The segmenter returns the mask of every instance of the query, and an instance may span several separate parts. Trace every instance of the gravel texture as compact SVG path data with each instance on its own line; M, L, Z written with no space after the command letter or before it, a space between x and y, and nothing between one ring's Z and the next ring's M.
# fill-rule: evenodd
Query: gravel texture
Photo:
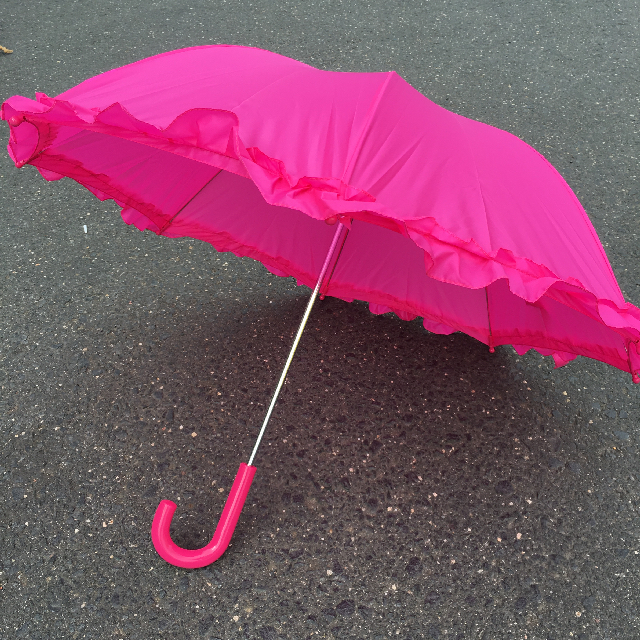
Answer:
M627 374L582 358L555 372L549 359L501 347L493 354L470 337L428 335L418 323L371 315L364 304L326 299L315 308L257 461L258 470L232 545L220 561L203 570L181 571L162 562L150 543L150 524L159 498L178 501L173 537L183 547L206 544L240 461L246 460L309 293L290 280L273 277L259 264L215 251L201 242L160 238L125 226L113 202L102 203L70 180L47 184L31 166L17 171L5 153L0 155L0 524L0 637L42 640L65 638L198 639L358 638L526 640L594 639L631 640L640 637L639 391ZM433 100L456 112L514 132L546 155L576 191L600 234L624 293L640 306L639 240L640 10L635 0L580 2L317 1L47 2L4 0L0 23L0 43L15 53L0 56L0 95L58 93L87 77L155 53L190 45L225 42L264 47L326 69L368 71L396 70Z

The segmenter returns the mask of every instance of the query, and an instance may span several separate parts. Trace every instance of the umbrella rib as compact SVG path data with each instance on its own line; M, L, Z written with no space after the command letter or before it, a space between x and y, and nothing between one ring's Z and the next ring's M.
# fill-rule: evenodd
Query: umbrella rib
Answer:
M167 229L175 220L180 213L202 192L222 171L222 169L218 169L210 179L181 207L162 227L159 232L159 234L164 233Z
M339 223L323 265L313 292L309 300L288 357L282 372L268 409L248 463L251 466L264 434L289 368L313 306L327 271L343 230L342 223Z
M342 180L344 183L349 184L357 161L364 144L365 139L368 133L375 114L391 80L396 74L392 71L386 73L385 79L379 88L370 105L368 110L362 130L345 168L343 173Z
M489 302L488 295L488 286L485 286L485 294L487 313L488 329L489 333L488 337L489 345L490 352L493 353L494 351L493 337L491 325L491 318Z

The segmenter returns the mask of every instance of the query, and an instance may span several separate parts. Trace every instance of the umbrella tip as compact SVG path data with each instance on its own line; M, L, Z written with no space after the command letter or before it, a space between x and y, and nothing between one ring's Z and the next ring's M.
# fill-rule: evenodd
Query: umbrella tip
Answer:
M489 352L492 353L494 353L495 352L495 348L492 346L489 347Z
M640 384L640 376L637 372L632 374L632 379L633 383L638 384Z

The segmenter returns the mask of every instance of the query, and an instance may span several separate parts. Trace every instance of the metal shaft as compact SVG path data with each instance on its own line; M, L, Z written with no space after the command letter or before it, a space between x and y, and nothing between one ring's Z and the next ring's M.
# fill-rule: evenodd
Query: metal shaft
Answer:
M289 368L300 340L313 306L334 253L338 244L343 231L341 223L338 223L332 242L326 257L317 282L308 303L303 317L291 349L265 417L263 424L258 436L253 450L247 465L251 466L266 429L269 420L286 377Z

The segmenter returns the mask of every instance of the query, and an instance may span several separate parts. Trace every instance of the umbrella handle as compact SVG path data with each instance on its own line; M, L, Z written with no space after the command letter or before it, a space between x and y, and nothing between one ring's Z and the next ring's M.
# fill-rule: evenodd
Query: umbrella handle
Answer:
M181 548L172 541L170 534L171 521L177 506L172 500L162 500L157 509L154 518L151 531L153 544L157 552L164 560L173 565L184 568L201 568L214 562L224 553L228 546L243 507L257 467L241 463L213 537L209 544L199 550L189 550Z

